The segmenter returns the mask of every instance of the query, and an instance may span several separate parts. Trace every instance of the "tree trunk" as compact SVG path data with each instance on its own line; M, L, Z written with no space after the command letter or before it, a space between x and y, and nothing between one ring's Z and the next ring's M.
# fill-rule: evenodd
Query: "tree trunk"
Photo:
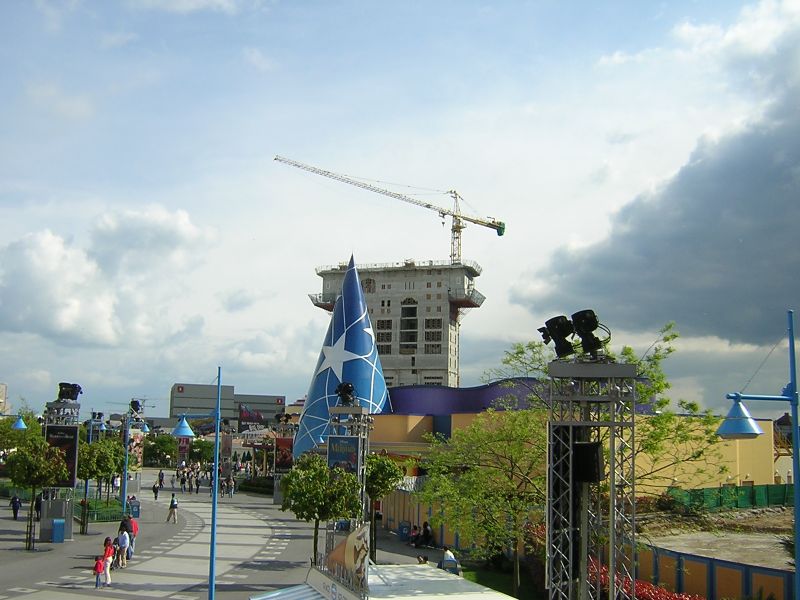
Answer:
M35 491L36 487L32 487L31 492L31 496L26 534L26 550L35 550L35 531L34 510L36 494Z
M513 560L513 595L516 599L520 597L520 567L519 544L519 540L515 539L514 541Z
M377 546L376 523L376 514L374 502L370 499L370 559L375 563L377 563Z
M318 541L319 519L315 519L314 524L314 533L313 546L312 565L316 565L317 563Z

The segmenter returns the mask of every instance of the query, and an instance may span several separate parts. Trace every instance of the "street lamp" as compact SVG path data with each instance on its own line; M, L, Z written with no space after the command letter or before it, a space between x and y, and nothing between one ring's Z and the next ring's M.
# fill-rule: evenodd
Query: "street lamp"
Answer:
M195 434L187 422L186 418L213 418L215 425L215 432L213 458L212 495L211 527L210 538L208 588L208 600L214 600L215 596L216 533L217 513L220 468L219 461L221 406L221 367L218 367L216 409L210 413L200 414L182 414L178 423L171 433L175 437L185 437L194 438Z
M84 423L87 429L87 444L92 444L93 431L96 427L100 433L108 430L103 420L103 412L91 412L91 418ZM89 480L86 478L84 485L83 518L81 524L81 534L88 534L88 520L89 513L88 500Z
M787 310L789 342L789 382L780 395L752 395L737 393L729 393L725 397L735 403L716 433L724 439L751 439L763 433L742 402L743 400L764 401L779 401L790 402L791 408L792 447L794 518L794 542L795 556L800 549L800 478L800 457L798 445L800 441L800 426L798 422L798 399L793 318L793 310ZM794 599L800 599L800 569L795 563L794 588Z
M140 430L145 434L149 432L149 428L139 415L142 410L141 402L136 399L132 399L130 403L130 409L125 413L123 421L123 432L124 462L123 473L120 491L123 516L127 513L127 488L128 472L129 450L131 418L133 417L133 423L140 423Z
M11 418L15 417L18 419L12 424L11 429L13 430L22 431L27 429L27 425L26 425L22 416L14 414L0 414L0 417L11 417Z

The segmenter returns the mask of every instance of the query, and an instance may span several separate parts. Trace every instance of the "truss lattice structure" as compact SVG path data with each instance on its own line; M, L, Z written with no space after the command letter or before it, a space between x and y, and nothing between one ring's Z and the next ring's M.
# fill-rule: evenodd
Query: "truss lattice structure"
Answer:
M634 447L635 367L630 365L554 361L550 365L549 428L548 432L547 583L550 600L567 600L634 599L632 586L624 586L625 580L633 582L635 570L635 472ZM603 591L595 574L599 568L609 573L607 592Z

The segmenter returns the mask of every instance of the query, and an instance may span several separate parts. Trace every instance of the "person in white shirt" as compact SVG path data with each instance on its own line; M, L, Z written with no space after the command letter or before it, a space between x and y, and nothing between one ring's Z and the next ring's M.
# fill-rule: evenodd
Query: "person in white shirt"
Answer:
M448 546L444 546L443 551L443 562L446 561L456 561L456 559L453 553L449 548Z
M126 529L122 529L118 535L119 555L119 564L120 568L125 568L127 564L127 551L130 544L130 537Z

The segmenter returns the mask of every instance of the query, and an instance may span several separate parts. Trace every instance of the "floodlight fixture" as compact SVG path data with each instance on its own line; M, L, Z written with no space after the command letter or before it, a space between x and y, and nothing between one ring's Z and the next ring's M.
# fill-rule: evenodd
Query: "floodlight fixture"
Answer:
M572 343L566 338L576 333L572 323L565 315L560 315L547 320L544 327L538 330L542 335L545 345L553 340L557 357L562 358L575 353Z
M353 384L349 382L341 382L336 388L335 392L339 397L341 402L341 406L353 406L355 402L354 392L355 392Z
M590 309L586 309L572 314L572 321L575 332L581 339L581 345L583 352L587 353L596 358L598 350L602 348L602 342L594 333L600 325L597 317L594 311Z
M59 384L58 401L77 401L78 395L82 393L82 389L80 385L74 383L60 382Z

